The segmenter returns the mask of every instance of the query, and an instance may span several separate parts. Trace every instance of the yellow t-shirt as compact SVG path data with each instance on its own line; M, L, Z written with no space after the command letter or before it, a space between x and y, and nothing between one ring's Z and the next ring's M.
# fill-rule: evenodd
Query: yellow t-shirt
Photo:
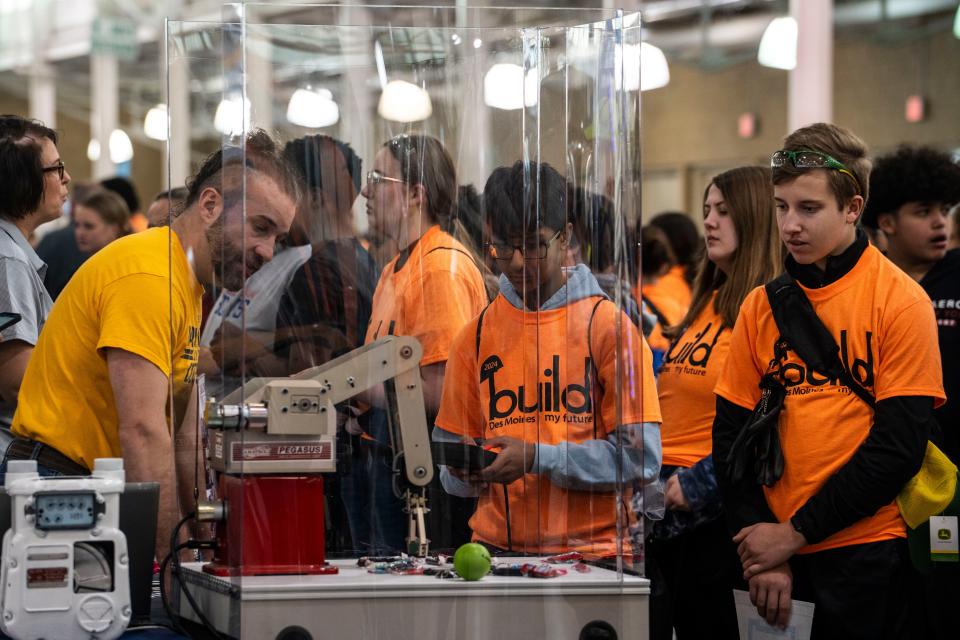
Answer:
M428 229L416 244L403 267L394 271L398 258L394 258L384 268L373 297L371 318L365 342L368 343L387 335L413 336L419 340L423 348L422 366L446 361L452 340L462 326L479 313L488 302L482 277L468 250L458 241L435 225Z
M588 325L598 297L588 297L556 309L535 312L518 310L500 294L484 313L479 355L476 348L477 318L467 324L455 338L447 365L437 426L449 432L481 440L504 435L530 442L554 445L564 441L574 443L604 438L620 425L660 421L650 350L635 325L609 301L596 306L588 348ZM613 492L569 490L552 484L547 477L531 473L508 485L512 546L533 553L552 553L575 550L595 556L609 556L616 552L618 503ZM506 506L501 485L494 485L482 493L470 524L475 539L506 549ZM621 334L619 342L616 327L618 314Z
M661 429L664 465L690 467L712 452L712 429L716 407L714 388L726 361L731 333L714 309L715 293L713 298L665 354L659 378L659 402L664 419Z
M142 357L173 378L175 425L183 416L197 368L202 288L189 265L179 239L166 226L121 238L98 252L80 267L58 298L36 345L21 385L18 408L12 428L17 435L43 442L91 470L96 457L121 457L117 416L104 348L119 348Z
M853 377L879 401L896 396L924 396L934 398L937 406L945 401L935 315L925 291L870 245L847 275L820 289L803 289L819 317L839 345L841 358ZM763 487L767 503L780 522L785 522L847 462L866 439L873 424L873 410L849 388L808 367L790 350L779 377L788 391L778 425L786 468L774 487ZM716 394L742 407L753 409L760 398L759 381L774 358L773 349L779 333L763 286L749 293L742 306L730 342L727 364L716 387ZM801 549L800 554L906 536L904 522L894 501L872 516L864 518L821 542Z

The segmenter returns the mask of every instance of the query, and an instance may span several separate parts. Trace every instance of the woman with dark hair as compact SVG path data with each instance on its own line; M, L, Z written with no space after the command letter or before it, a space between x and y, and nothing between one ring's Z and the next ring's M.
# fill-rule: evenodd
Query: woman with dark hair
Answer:
M777 276L782 269L782 244L778 238L770 170L762 167L740 167L715 176L705 191L702 205L707 247L697 272L690 309L679 323L663 332L673 342L665 355L659 381L662 416L663 466L660 479L666 483L664 519L653 524L648 551L648 574L655 581L651 603L651 639L670 639L675 631L677 638L738 638L738 628L732 592L738 573L739 561L723 520L711 452L715 405L714 386L728 354L730 336L742 301L751 290Z
M372 231L376 235L396 242L401 252L384 267L374 293L371 317L365 340L366 344L387 335L414 336L423 347L421 370L428 422L432 423L439 407L445 369L451 343L458 330L487 305L488 297L474 253L466 245L453 216L458 195L457 173L450 155L437 139L424 135L401 135L388 140L377 154L362 191ZM368 456L372 496L351 510L351 528L356 544L378 550L402 549L406 522L392 487L392 457L387 446L389 438L384 410L388 405L380 388L367 398L375 411L367 420ZM470 539L466 521L473 509L471 501L451 500L437 483L430 492L428 530L436 548L454 547ZM357 516L362 509L372 514L369 534Z
M694 281L703 248L703 241L694 222L687 214L680 212L664 212L653 217L648 224L661 230L667 239L676 264L659 281L656 287L658 296L670 297L685 310L691 305L692 293L691 286Z
M14 115L1 115L0 120L0 245L0 311L19 314L20 320L0 331L0 428L9 429L13 417L21 382L30 358L54 302L43 285L47 266L30 245L29 238L39 225L59 218L67 198L67 186L71 179L59 155L56 132L39 122ZM7 439L0 433L0 450L6 443Z

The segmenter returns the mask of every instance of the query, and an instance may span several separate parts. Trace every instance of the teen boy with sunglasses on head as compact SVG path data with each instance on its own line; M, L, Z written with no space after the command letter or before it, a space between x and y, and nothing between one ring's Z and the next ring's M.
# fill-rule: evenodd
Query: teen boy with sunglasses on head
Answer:
M608 557L616 554L618 513L624 513L614 496L620 469L625 486L655 481L660 467L659 409L651 364L651 353L634 323L608 299L587 267L581 263L568 271L562 267L574 227L567 220L574 194L568 182L547 164L517 162L514 166L496 169L485 184L484 204L496 240L488 248L502 269L499 296L459 332L451 347L433 440L479 440L500 452L495 462L478 473L442 468L441 475L446 490L460 496L480 496L477 509L470 521L473 539L497 550L542 554L575 550L594 557ZM617 398L623 407L618 416Z
M728 363L715 389L718 396L713 438L716 467L728 519L750 589L751 600L771 624L788 624L791 597L815 603L812 638L900 638L908 635L905 579L908 569L905 525L894 499L921 465L936 406L944 401L934 313L924 291L871 245L856 225L867 200L870 169L865 144L846 129L821 123L794 131L771 160L779 232L789 252L785 266L838 346L845 371L877 401L874 410L845 384L808 367L789 345L785 351L764 288L755 289L744 301L731 340ZM728 459L735 440L762 396L758 381L769 372L787 389L778 427L784 462L782 477L764 488L749 476L734 486Z
M960 403L953 398L960 390L960 249L947 250L950 206L960 201L960 166L949 154L927 147L902 146L893 153L878 158L871 176L871 197L863 216L863 225L881 230L887 241L887 257L921 285L931 299L936 317L943 370L944 388L952 401L933 412L940 429L930 437L954 463L960 462ZM960 567L955 563L936 562L915 593L925 613L924 627L914 629L925 638L954 638L960 625Z

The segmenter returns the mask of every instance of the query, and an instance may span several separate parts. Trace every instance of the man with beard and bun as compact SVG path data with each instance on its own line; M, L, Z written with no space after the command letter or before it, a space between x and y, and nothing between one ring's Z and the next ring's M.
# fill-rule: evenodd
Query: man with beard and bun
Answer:
M195 465L195 430L185 418L197 369L203 284L236 289L260 266L272 258L276 241L286 234L294 217L297 187L272 138L258 130L247 137L244 148L228 145L207 158L190 184L184 211L167 227L156 228L115 241L86 261L62 292L42 332L21 386L21 400L13 422L14 440L0 466L0 475L5 475L8 459L36 459L41 475L88 475L96 457L123 457L128 481L161 483L156 553L159 559L167 555L170 533L182 513L192 509Z

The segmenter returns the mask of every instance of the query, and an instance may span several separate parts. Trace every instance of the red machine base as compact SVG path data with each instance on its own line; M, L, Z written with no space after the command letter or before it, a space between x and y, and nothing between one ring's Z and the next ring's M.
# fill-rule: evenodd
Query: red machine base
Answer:
M238 476L221 475L219 481L219 494L227 505L227 521L217 525L218 549L212 562L204 565L203 571L217 576L294 575L336 574L339 570L325 562L324 498L323 481L321 475L277 476Z

